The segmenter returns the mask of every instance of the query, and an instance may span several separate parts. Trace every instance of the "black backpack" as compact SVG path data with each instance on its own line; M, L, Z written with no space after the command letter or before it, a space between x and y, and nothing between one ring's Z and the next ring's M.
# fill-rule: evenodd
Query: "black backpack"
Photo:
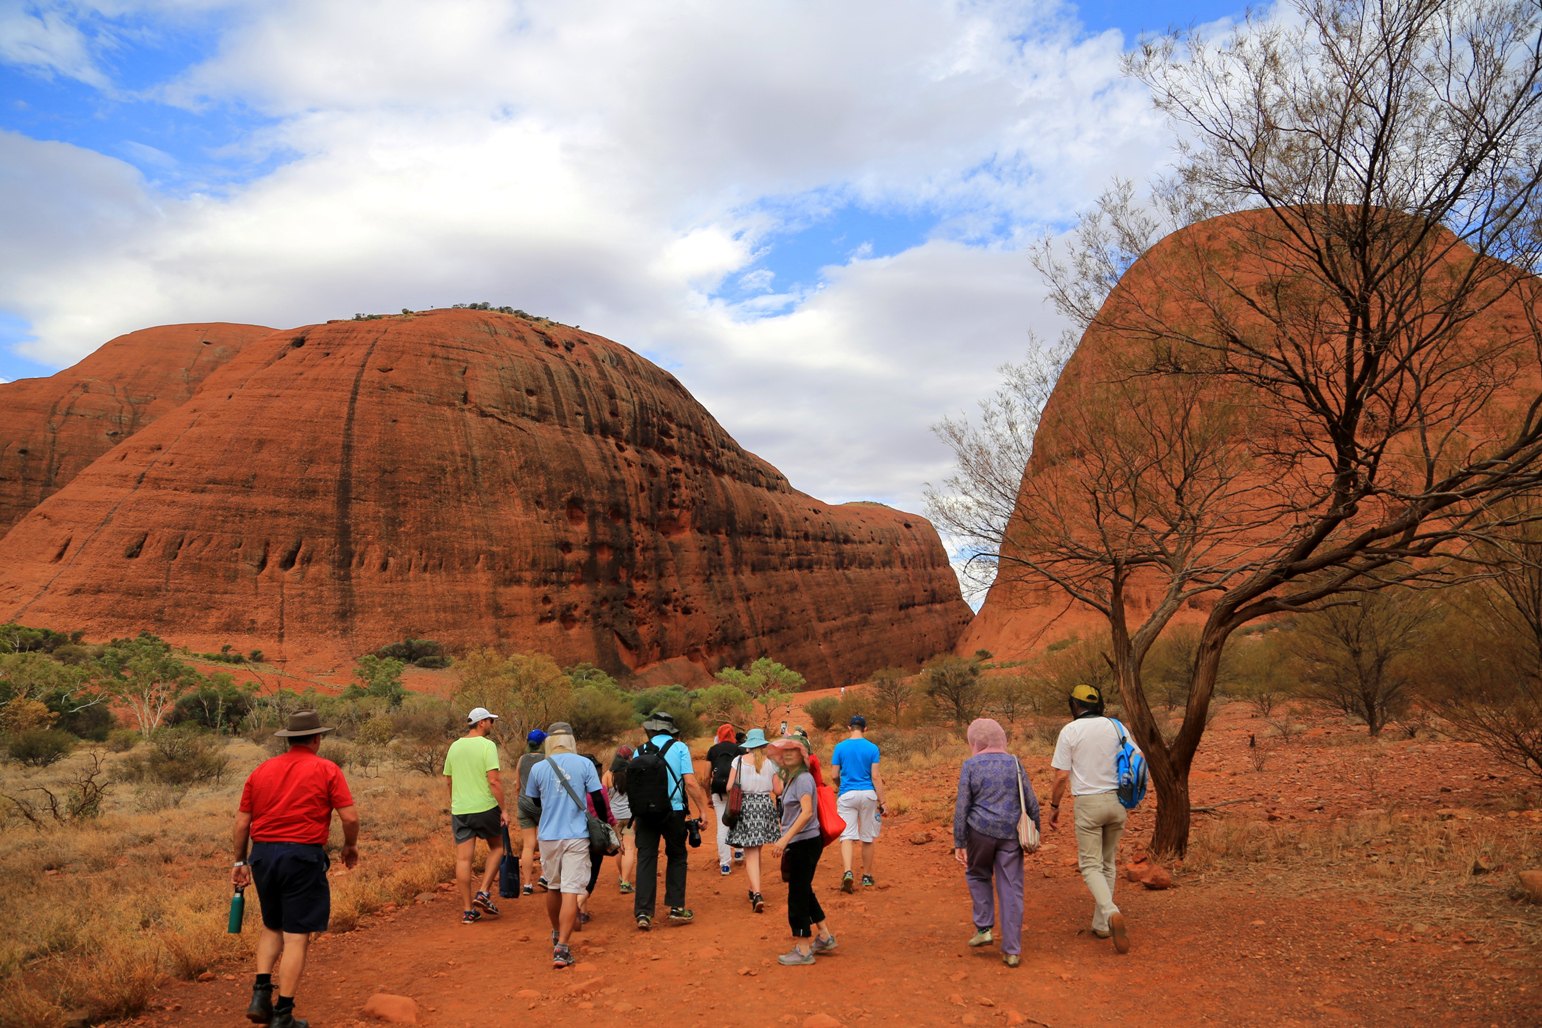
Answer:
M726 795L728 791L728 782L734 760L743 752L737 746L730 750L719 751L713 758L711 765L710 789L712 793L719 795Z
M660 748L651 740L639 747L631 761L627 772L628 784L627 795L634 815L662 815L674 810L671 800L672 782L679 784L679 778L665 760L665 752L679 740L671 739Z

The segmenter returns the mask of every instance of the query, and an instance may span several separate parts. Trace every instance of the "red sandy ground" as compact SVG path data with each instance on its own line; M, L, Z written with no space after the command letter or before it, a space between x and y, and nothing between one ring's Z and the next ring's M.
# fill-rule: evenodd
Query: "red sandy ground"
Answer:
M840 947L812 968L780 968L774 957L788 948L782 886L770 875L764 915L747 910L743 871L719 878L711 838L692 854L688 899L697 923L639 933L631 925L631 898L619 895L609 860L592 904L595 921L574 940L578 966L552 971L544 902L539 898L504 901L501 919L460 926L455 902L446 891L368 919L357 931L318 939L301 989L299 1013L319 1026L371 1024L360 1012L371 993L412 996L426 1025L667 1023L680 1026L738 1024L1229 1024L1542 1024L1542 976L1537 975L1540 910L1505 898L1517 867L1501 867L1472 882L1449 918L1390 890L1360 891L1340 883L1332 866L1239 865L1205 875L1181 872L1172 891L1149 891L1120 881L1118 899L1131 924L1132 951L1123 957L1085 931L1091 906L1074 865L1074 842L1067 822L1029 861L1022 967L1007 970L994 949L971 951L964 944L972 930L962 872L952 858L949 824L913 811L886 823L875 888L849 896L839 893L840 854L827 850L816 885ZM1256 823L1316 823L1389 805L1433 813L1538 837L1542 814L1526 780L1494 769L1475 747L1416 739L1396 744L1390 759L1352 739L1343 723L1318 724L1306 737L1272 749L1266 771L1254 771L1245 750L1250 731L1264 741L1265 725L1232 704L1211 728L1194 781L1195 803L1229 802L1221 816ZM171 984L137 1025L239 1025L249 993L249 967L229 967L206 982ZM952 796L957 768L946 767L895 783L911 795ZM1132 815L1124 856L1150 837L1152 809ZM1042 795L1049 790L1047 759L1027 762Z

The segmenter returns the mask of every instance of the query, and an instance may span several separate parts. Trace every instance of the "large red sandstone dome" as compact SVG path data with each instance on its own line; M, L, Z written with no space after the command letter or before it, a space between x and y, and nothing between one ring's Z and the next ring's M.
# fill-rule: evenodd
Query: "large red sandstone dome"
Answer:
M1195 494L1212 487L1227 501L1204 515L1208 528L1187 560L1234 568L1274 547L1282 519L1300 515L1300 497L1316 495L1332 474L1320 425L1254 386L1218 377L1186 393L1184 389L1206 376L1153 372L1153 353L1183 338L1217 340L1244 336L1259 347L1302 348L1326 367L1339 368L1343 310L1302 255L1286 223L1316 227L1360 214L1352 209L1316 208L1280 214L1258 211L1234 213L1188 226L1157 243L1127 270L1078 344L1044 408L1014 520L1002 547L1004 572L957 646L962 654L984 649L1003 659L1022 659L1068 637L1106 641L1110 626L1102 614L1019 566L1024 554L1053 552L1055 533L1096 535L1087 497L1063 503L1060 524L1031 526L1029 495L1071 497L1104 475L1115 481L1131 467L1108 457L1119 422L1138 423L1137 404L1152 423L1171 427L1208 402L1234 409L1235 451L1215 458L1227 471L1186 483ZM1413 349L1403 395L1388 387L1374 401L1391 407L1365 418L1374 438L1374 415L1408 427L1388 440L1378 470L1383 489L1334 530L1338 537L1353 536L1398 502L1400 478L1410 494L1421 491L1430 453L1434 466L1463 462L1514 433L1542 386L1542 359L1535 327L1542 318L1542 289L1534 276L1491 259L1479 257L1447 233L1436 232L1421 252L1372 288L1379 302L1391 297L1433 311L1472 281L1474 292L1445 311L1459 327L1440 345ZM1164 574L1135 574L1126 595L1131 626L1144 622L1163 596ZM1214 592L1186 597L1172 621L1177 624L1202 622L1210 612ZM1414 223L1392 212L1373 212L1374 227L1401 246L1397 232ZM1414 331L1437 331L1443 320L1432 315L1423 322L1403 322ZM1160 490L1142 497L1143 518L1167 498ZM1112 536L1123 530L1117 516L1104 522ZM1334 378L1324 370L1320 379L1331 394Z
M444 310L272 332L247 341L185 401L106 452L19 520L0 541L0 617L103 636L149 629L196 648L261 648L271 658L342 660L406 636L551 654L563 663L587 659L618 673L667 664L675 679L768 655L825 684L852 681L883 665L915 663L953 646L970 616L937 535L925 519L874 504L828 505L795 490L777 470L739 447L672 376L614 342L542 320L490 311ZM207 326L154 332L207 337Z

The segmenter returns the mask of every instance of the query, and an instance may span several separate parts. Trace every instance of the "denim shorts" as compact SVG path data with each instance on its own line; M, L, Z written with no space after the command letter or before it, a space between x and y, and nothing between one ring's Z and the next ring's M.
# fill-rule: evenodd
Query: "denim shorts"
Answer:
M330 916L330 894L327 873L330 861L324 847L319 845L287 842L253 842L248 861L261 908L262 923L270 930L293 934L302 934L326 931Z

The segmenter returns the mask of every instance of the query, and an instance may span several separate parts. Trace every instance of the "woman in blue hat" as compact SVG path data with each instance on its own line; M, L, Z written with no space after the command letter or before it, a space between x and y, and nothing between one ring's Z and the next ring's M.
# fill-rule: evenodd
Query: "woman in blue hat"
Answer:
M768 742L762 729L757 728L750 731L742 744L744 754L736 758L731 768L728 783L729 792L736 784L743 790L743 801L740 819L729 833L728 841L731 846L744 852L744 865L749 881L749 902L754 912L759 913L764 909L761 874L761 847L776 841L781 835L777 798L782 790L775 763L769 759L766 749Z
M530 731L527 736L527 752L520 757L516 770L517 822L522 838L522 849L520 861L526 875L533 875L535 858L537 854L537 826L540 813L535 800L525 796L524 787L534 766L544 759L544 744L548 733L538 728ZM532 882L527 881L523 886L522 894L528 896L537 890L547 892L544 876Z

